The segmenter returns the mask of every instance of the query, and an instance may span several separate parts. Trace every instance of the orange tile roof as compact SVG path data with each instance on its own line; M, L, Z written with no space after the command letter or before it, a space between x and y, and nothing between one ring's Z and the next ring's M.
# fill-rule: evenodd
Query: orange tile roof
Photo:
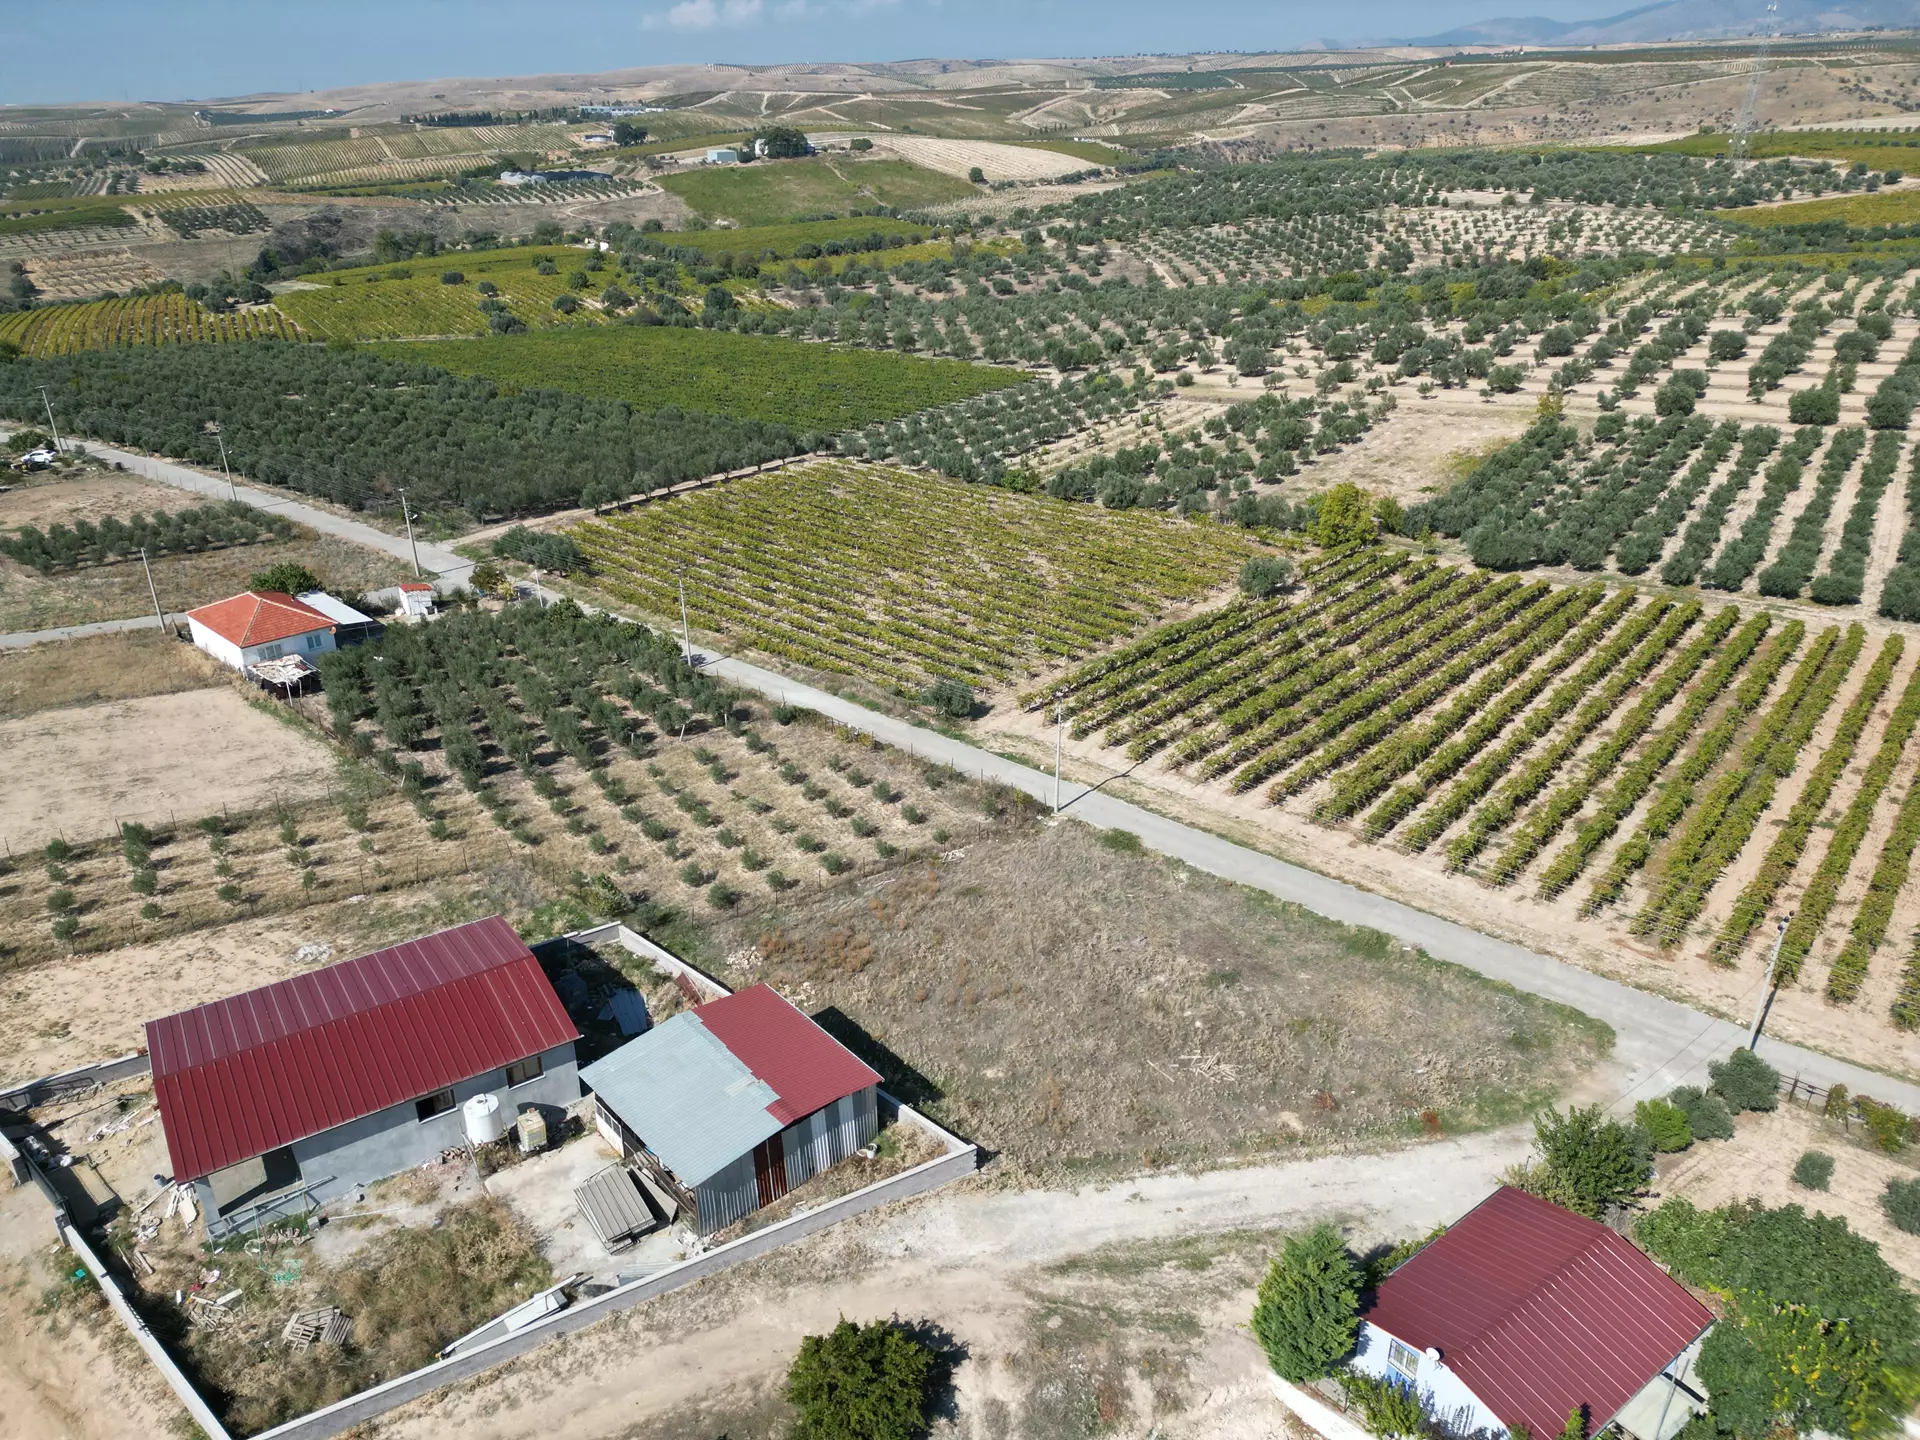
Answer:
M270 643L317 630L331 630L334 622L323 613L283 592L251 591L188 612L189 619L238 646L245 647Z

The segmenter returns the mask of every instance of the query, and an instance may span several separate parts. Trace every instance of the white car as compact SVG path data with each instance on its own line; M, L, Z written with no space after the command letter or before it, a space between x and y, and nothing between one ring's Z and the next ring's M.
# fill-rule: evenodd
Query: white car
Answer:
M57 452L48 448L40 448L28 452L22 456L18 464L22 469L33 469L44 468L51 465L59 458Z

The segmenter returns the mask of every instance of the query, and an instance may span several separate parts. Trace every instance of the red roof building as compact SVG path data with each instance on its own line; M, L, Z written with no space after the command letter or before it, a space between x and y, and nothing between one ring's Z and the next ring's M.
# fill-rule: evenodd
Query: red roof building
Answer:
M275 1154L279 1168L324 1186L363 1183L432 1158L448 1145L464 1143L459 1104L481 1093L499 1094L502 1106L564 1105L580 1095L571 1048L579 1034L531 951L503 919L493 916L149 1022L146 1034L158 1104L176 1179L205 1181ZM230 1199L216 1183L207 1197L211 1214Z
M1699 1400L1690 1384L1690 1349L1714 1321L1711 1313L1640 1250L1609 1228L1513 1188L1505 1186L1393 1271L1364 1306L1357 1370L1403 1380L1419 1389L1433 1410L1467 1429L1526 1426L1538 1437L1558 1435L1574 1407L1584 1408L1589 1434L1615 1420L1640 1440L1666 1440L1686 1422Z
M335 623L327 615L287 593L274 591L250 591L188 612L188 620L241 649L278 642L319 631L331 632Z
M750 1072L768 1086L778 1098L766 1108L772 1117L785 1126L879 1081L880 1076L767 984L757 984L746 990L697 1006L693 1013Z

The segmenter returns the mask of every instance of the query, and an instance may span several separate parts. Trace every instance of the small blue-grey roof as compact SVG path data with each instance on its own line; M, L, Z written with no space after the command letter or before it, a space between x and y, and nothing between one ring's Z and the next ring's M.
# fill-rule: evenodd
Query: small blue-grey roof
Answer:
M696 1187L783 1128L768 1108L779 1100L773 1089L757 1077L691 1012L680 1012L582 1070L579 1077L687 1187Z

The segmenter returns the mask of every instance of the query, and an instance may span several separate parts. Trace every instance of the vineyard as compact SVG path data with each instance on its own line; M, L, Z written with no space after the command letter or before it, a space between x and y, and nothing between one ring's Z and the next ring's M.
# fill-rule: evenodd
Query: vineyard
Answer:
M1144 513L1108 513L871 465L821 461L576 526L569 534L593 562L597 588L650 616L677 616L681 574L692 623L731 644L820 669L852 674L909 694L942 676L987 683L1080 656L1147 623L1173 604L1195 600L1227 579L1257 547L1228 529L1187 525Z
M300 331L287 317L269 306L224 313L211 311L177 291L163 294L38 308L0 316L0 342L12 343L29 357L56 356L119 346L298 338Z
M331 271L300 281L300 287L278 294L275 304L306 331L323 338L386 339L418 336L483 335L493 328L493 315L512 316L524 329L597 323L606 317L597 300L605 287L620 278L603 270L600 260L568 246L536 246L503 250L464 252L402 263ZM564 296L572 309L555 308Z
M893 418L962 398L1022 385L1022 372L893 354L880 354L692 328L618 326L586 332L501 337L484 342L419 342L383 347L383 353L521 387L544 386L650 408L667 406L783 424L818 433Z
M1844 1006L1871 994L1901 1028L1920 1026L1920 965L1875 954L1920 918L1906 875L1920 832L1920 786L1897 792L1895 773L1911 775L1920 702L1920 664L1902 635L1869 642L1861 626L1818 626L1687 597L1522 580L1379 548L1330 553L1308 566L1294 594L1232 603L1165 627L1029 691L1026 706L1063 713L1086 754L1181 789L1335 828L1573 923L1617 929L1666 953L1697 947L1715 967L1764 965L1767 915L1796 910L1783 953L1784 973Z

